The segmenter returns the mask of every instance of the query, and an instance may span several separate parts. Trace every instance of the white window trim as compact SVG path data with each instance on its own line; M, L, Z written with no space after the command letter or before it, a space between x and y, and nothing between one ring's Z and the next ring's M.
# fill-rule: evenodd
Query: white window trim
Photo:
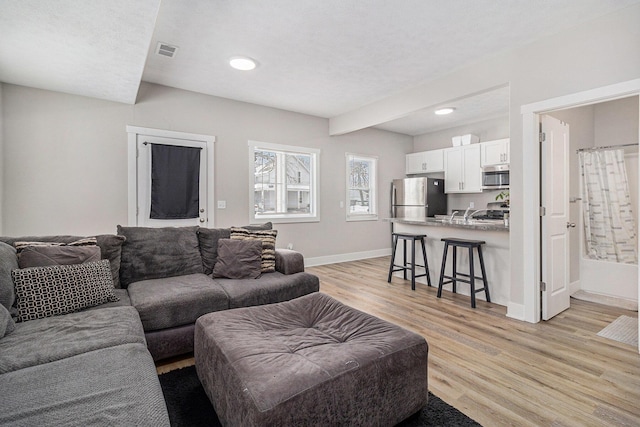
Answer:
M275 223L289 223L320 222L320 217L319 195L320 193L319 173L320 165L320 150L306 147L286 145L248 140L249 172L249 207L250 223L255 224L264 222L265 220ZM311 155L312 157L310 176L312 189L310 198L313 211L308 214L279 214L255 216L254 182L255 178L254 172L254 153L255 149L261 149L277 151L283 151Z
M346 173L345 187L346 203L346 221L350 222L353 221L378 221L378 157L376 156L353 153L345 153ZM350 170L349 161L350 157L365 159L374 161L374 170L371 178L374 178L373 186L369 185L370 191L370 205L372 206L374 213L366 214L350 214L350 201L349 194L350 184L349 180L350 176Z

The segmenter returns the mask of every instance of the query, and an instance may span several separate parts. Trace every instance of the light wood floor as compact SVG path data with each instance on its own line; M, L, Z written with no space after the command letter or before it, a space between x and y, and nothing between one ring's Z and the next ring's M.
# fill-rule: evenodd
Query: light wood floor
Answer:
M637 348L596 336L598 332L622 314L637 318L637 312L629 311L572 299L571 308L550 321L533 324L506 318L506 307L479 301L476 309L470 309L468 296L456 295L445 291L441 299L436 299L436 289L419 283L413 292L409 282L395 277L390 284L386 282L389 257L306 268L321 278L320 290L353 307L400 325L424 336L429 344L429 385L430 391L485 426L640 426L640 357ZM158 365L159 373L194 363L191 357Z

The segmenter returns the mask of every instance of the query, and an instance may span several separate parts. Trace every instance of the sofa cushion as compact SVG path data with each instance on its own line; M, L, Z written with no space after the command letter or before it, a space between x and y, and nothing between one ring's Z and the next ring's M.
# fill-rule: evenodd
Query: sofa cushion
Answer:
M16 289L18 316L19 322L74 312L84 308L94 306L111 301L117 301L114 291L108 259L84 264L46 266L12 270L12 276Z
M262 242L262 260L261 271L265 273L275 272L275 247L277 232L277 230L250 230L243 228L231 227L231 239L246 240L258 240Z
M0 340L0 374L37 365L44 364L86 352L127 343L134 343L145 344L144 334L138 313L134 308L129 306L79 312L65 315L17 323L14 332Z
M121 248L125 238L122 236L107 234L105 235L96 235L95 238L101 251L101 259L109 259L114 288L120 288L119 275ZM81 236L60 235L56 236L34 236L8 237L4 236L0 237L0 241L12 246L19 241L57 242L68 244L85 238Z
M125 227L118 225L117 230L119 235L125 236L126 240L122 248L122 253L120 271L121 284L125 289L130 283L147 280L199 273L203 273L202 260L199 248L197 233L198 227L167 227L161 228L139 227Z
M148 426L169 427L170 423L165 403L154 363L144 344L136 343L100 349L53 362L0 375L0 388L3 392L0 402L0 426Z
M99 246L41 246L36 245L24 247L18 254L18 264L21 269L30 267L54 265L65 265L80 264L90 262L95 262L101 260L101 252Z
M319 280L316 276L303 272L290 275L285 275L279 272L262 274L259 279L232 279L218 278L214 279L224 290L229 297L229 308L235 308L275 303L285 301L314 292L319 291Z
M15 288L11 273L14 270L19 268L17 258L16 251L14 247L4 242L0 242L0 304L4 306L14 316L17 312L14 306L15 302Z
M218 277L234 279L257 279L261 274L262 246L261 241L253 240L243 240L221 239L218 242L219 247L217 260L212 275L214 278Z
M0 338L2 338L15 330L15 324L12 317L10 313L4 306L0 304Z
M209 277L201 273L160 279L153 279L133 283L129 285L128 290L132 305L138 310L145 331L153 331L193 323L200 315L215 311L224 310L229 307L228 298L223 289Z

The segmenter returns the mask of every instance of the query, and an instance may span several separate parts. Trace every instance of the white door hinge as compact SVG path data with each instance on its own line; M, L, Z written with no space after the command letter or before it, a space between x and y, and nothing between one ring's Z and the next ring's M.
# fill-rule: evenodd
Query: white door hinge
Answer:
M545 216L546 214L546 208L542 206L540 206L539 209L539 216Z
M540 283L540 290L542 291L546 291L546 282L542 281Z
M546 139L546 134L544 132L540 132L539 135L539 142L541 143L545 141Z

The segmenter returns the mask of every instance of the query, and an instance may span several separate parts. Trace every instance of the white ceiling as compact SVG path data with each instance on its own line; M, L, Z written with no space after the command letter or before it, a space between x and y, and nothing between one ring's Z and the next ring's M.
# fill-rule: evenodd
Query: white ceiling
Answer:
M133 104L142 81L324 117L334 117L436 78L487 56L510 49L636 3L640 0L322 0L93 0L1 0L0 9L0 81L16 84ZM227 59L235 54L256 58L260 66L250 72L240 72L228 68ZM158 42L179 46L178 54L172 59L154 53ZM389 129L404 133L416 132L417 124L402 128L399 123L388 123ZM476 99L470 101L478 113L482 108Z

